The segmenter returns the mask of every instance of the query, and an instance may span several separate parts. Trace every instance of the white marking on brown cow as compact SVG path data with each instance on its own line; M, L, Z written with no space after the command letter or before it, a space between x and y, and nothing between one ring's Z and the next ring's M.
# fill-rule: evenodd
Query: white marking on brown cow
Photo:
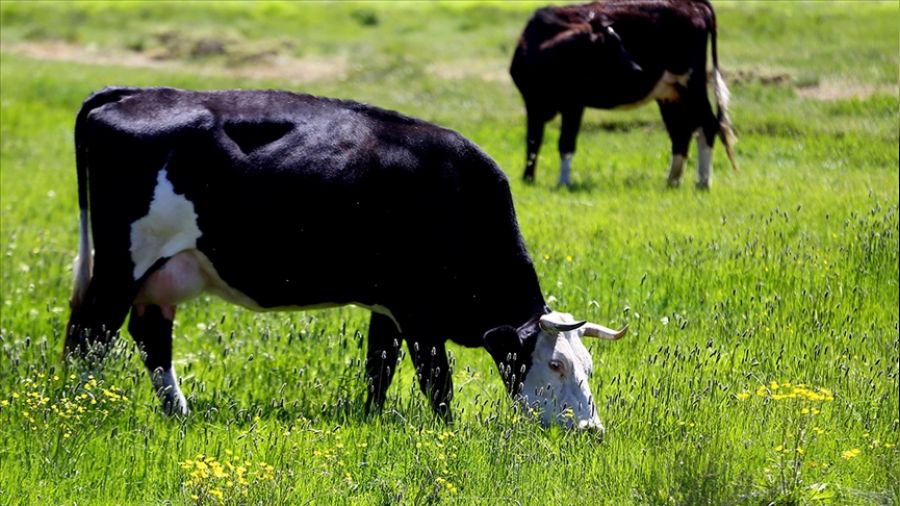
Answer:
M198 239L202 234L197 224L197 216L193 204L183 195L175 193L173 185L167 178L167 172L164 167L158 174L156 185L148 214L132 224L130 238L131 242L130 251L134 265L133 276L135 280L141 278L158 259L174 256L184 250L195 248Z
M671 159L668 180L668 185L674 187L678 186L681 181L685 159L684 155L678 154L673 154Z
M674 74L665 70L660 79L643 99L633 103L619 105L614 109L630 109L638 107L652 100L667 102L679 101L682 97L679 88L685 88L691 75L690 71L684 74Z
M697 188L706 189L710 188L712 173L712 147L706 137L704 132L701 128L697 136L696 143L698 151L698 171Z
M558 185L562 186L566 186L570 185L571 179L572 159L575 153L561 153L560 169L560 173L559 178Z

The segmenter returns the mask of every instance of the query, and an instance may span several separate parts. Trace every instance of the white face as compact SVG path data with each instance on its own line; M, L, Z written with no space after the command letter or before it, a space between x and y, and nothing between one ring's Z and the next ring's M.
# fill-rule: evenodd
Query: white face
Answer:
M568 428L604 430L597 413L588 380L593 371L592 358L580 339L585 331L583 327L570 331L551 334L543 330L539 332L532 357L531 367L525 377L518 400L526 406L526 411L538 417L543 425L560 424ZM568 323L576 323L571 315L555 312L550 315L557 321Z

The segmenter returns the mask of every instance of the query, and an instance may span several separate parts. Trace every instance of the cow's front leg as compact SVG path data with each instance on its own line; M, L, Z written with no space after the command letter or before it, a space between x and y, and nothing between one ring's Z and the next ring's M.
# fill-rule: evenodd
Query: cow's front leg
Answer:
M558 184L562 186L567 186L571 184L571 164L576 148L576 143L577 135L579 131L584 109L583 107L578 106L562 110L562 118L561 131L558 144L560 156L560 174Z
M453 390L451 373L444 343L436 341L423 341L407 338L407 343L420 385L422 391L430 401L434 412L448 422L452 421L450 406Z
M172 330L175 310L175 306L166 306L135 304L132 308L128 329L141 352L143 361L151 377L154 390L162 402L164 413L171 415L187 415L188 411L187 403L181 391L172 361Z
M381 411L386 397L386 392L392 381L398 360L400 348L400 333L392 319L384 315L372 312L370 322L368 338L368 349L365 367L368 386L368 394L365 406L367 415L373 411Z
M680 185L691 136L696 126L689 113L690 111L685 102L670 102L658 101L660 110L671 141L671 159L667 181L669 187L676 187Z

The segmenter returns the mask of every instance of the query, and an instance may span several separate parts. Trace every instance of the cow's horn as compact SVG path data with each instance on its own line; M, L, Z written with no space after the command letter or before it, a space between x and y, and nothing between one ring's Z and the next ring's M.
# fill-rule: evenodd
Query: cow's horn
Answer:
M540 328L546 332L551 333L568 332L579 328L586 324L586 321L571 323L556 320L553 316L548 314L541 317L539 321Z
M627 333L628 327L628 323L618 331L593 323L586 323L584 331L584 336L600 338L610 340L616 340L622 338Z

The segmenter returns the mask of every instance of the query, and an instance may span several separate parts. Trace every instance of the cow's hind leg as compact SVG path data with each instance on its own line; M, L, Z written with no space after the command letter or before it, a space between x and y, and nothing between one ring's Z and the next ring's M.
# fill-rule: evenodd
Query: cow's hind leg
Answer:
M67 325L63 356L76 355L82 357L90 356L101 359L124 322L137 288L126 267L120 269L101 260L97 264L83 296L72 302L70 318Z
M690 140L696 125L690 116L690 109L685 101L666 102L658 101L659 107L671 141L671 151L672 155L667 182L670 187L676 187L680 185L685 161L687 157Z
M576 141L582 119L584 109L581 105L562 110L562 117L561 130L558 145L560 157L560 172L558 184L567 186L571 184L571 167L572 161L576 148Z
M381 411L386 397L386 392L392 381L398 360L400 348L400 334L394 322L387 316L372 311L370 322L368 338L368 349L365 367L368 386L368 394L365 407L367 413Z
M186 415L188 411L187 403L180 389L172 361L172 333L175 307L146 304L135 304L132 308L128 329L141 352L143 361L151 377L154 390L162 402L163 410L170 415Z
M707 189L710 187L712 178L712 159L713 145L720 128L719 122L712 110L704 87L702 92L697 92L697 96L693 103L695 110L694 114L697 114L700 119L700 125L699 132L697 136L698 164L697 187L701 189Z
M450 406L453 392L451 373L444 343L440 342L433 342L426 344L407 338L407 343L416 372L417 377L422 391L430 401L434 412L448 422L452 421Z
M545 124L554 115L553 111L548 113L544 108L526 102L526 120L527 124L526 139L526 167L522 178L527 182L534 182L538 156L543 140Z

